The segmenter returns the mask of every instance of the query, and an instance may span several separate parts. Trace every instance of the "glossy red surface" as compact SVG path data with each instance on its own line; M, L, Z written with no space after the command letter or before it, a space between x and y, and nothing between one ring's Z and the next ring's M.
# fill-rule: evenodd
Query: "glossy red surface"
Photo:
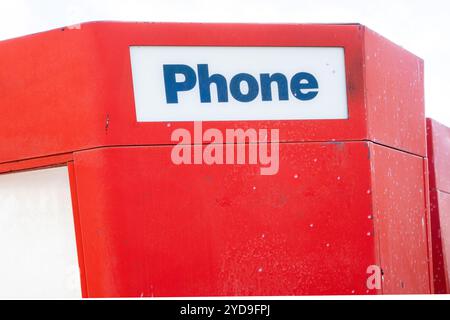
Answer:
M373 206L375 222L375 233L380 265L384 271L383 294L423 294L431 292L429 263L428 232L429 216L428 212L427 185L423 158L371 143L371 162Z
M256 166L176 166L171 163L169 147L149 147L111 148L75 153L75 168L89 296L208 296L255 295L366 294L367 267L375 264L375 240L366 234L373 229L373 221L367 217L371 213L370 168L367 142L338 144L328 143L282 144L280 152L280 173L274 176L261 176Z
M65 164L69 166L83 293L87 297L268 295L430 293L430 275L428 228L428 198L423 100L423 73L421 60L360 25L171 24L165 23L87 23L75 28L65 28L0 43L0 173ZM193 129L191 123L136 123L129 49L131 45L228 46L336 46L345 48L349 120L203 122L204 130L214 127L222 131L228 128L274 128L280 130L280 172L273 176L260 176L259 167L250 165L176 166L170 161L171 133L178 128ZM382 289L367 290L367 267L379 265L385 273Z
M435 120L427 119L428 143L428 157L430 172L431 230L433 254L434 286L436 293L446 294L450 293L450 227L449 223L450 215L450 174L448 169L450 165L450 128L446 127Z
M420 60L360 25L239 24L111 23L84 23L76 28L64 28L16 39L0 42L0 103L2 116L0 120L0 138L10 142L0 145L0 163L64 153L104 146L169 144L171 131L177 127L190 128L191 123L173 123L169 129L166 123L136 123L129 45L228 46L336 46L345 48L349 120L205 122L204 128L214 127L221 129L233 127L252 128L276 127L284 132L283 141L324 141L377 140L386 145L425 156L425 132L423 120L423 80Z
M394 148L422 156L426 156L426 146L424 100L424 88L423 61L415 56L369 29L365 31L365 90L369 140Z

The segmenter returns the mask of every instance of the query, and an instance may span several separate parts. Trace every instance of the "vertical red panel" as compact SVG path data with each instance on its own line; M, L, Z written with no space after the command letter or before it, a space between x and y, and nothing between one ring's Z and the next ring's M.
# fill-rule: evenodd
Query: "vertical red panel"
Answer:
M426 157L426 134L425 125L423 61L417 57L366 27L365 38L365 86L366 106L368 117L369 139L375 142Z
M433 173L432 179L434 179L432 188L435 188L450 193L450 129L437 121L431 119L427 119L428 135L428 154L430 162L430 169Z
M431 215L431 210L432 210L431 206L430 191L429 193L430 187L430 172L429 168L428 159L424 157L423 161L424 173L425 203L426 213L427 241L428 261L429 279L431 294L436 294L435 289L433 284L435 275L434 272L434 263L433 246L432 227L431 220L432 222Z
M378 145L371 144L373 208L375 217L376 235L379 248L380 265L384 273L383 294L421 294L430 293L430 284L428 264L427 214L426 183L424 176L423 158Z
M90 297L145 296L311 295L316 294L358 294L377 293L366 288L368 266L375 264L373 237L368 233L374 228L371 218L370 170L367 143L355 143L280 144L280 173L274 176L261 176L258 167L246 165L178 166L172 164L170 158L171 147L144 147L99 149L75 154L75 161L89 294Z
M74 165L73 161L67 162L70 182L71 196L73 212L77 248L78 264L79 264L80 276L82 295L86 299L88 296L87 281L86 277L86 273L84 259L84 254L82 236L82 228L80 218L78 202L78 196L76 178Z
M437 194L439 213L440 237L442 249L442 260L443 278L447 291L442 293L448 293L448 290L450 282L450 218L450 194L448 193L439 191Z
M433 256L434 284L435 292L445 294L450 292L449 260L450 254L450 230L449 226L450 210L449 196L450 192L450 129L432 119L427 119L428 145L428 152L430 175L430 186L431 218L431 229Z

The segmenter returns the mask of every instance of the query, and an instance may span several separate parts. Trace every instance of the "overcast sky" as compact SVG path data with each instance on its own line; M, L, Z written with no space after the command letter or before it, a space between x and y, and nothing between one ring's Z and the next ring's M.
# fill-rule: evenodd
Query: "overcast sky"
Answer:
M426 109L428 115L450 126L450 1L444 0L313 0L138 0L0 0L0 40L92 20L150 21L231 22L283 22L306 23L358 22L364 24L424 59L426 67Z

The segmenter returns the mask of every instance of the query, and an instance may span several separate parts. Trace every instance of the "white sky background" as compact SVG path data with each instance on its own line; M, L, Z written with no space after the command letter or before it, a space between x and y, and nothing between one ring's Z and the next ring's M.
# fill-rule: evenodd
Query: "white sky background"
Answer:
M427 114L450 127L450 1L446 0L273 0L90 0L0 0L0 40L15 37L77 23L96 20L147 21L199 22L267 22L322 23L339 23L358 22L366 25L391 40L424 59L426 67L426 106Z

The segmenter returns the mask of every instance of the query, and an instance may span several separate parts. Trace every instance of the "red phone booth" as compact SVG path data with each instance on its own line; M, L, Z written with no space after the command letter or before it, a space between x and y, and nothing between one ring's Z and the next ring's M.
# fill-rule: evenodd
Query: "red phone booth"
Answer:
M30 191L22 198L13 193L33 181L42 181L36 189L49 181L32 176L17 180L13 177L56 167L68 173L82 293L84 297L142 297L340 295L430 293L432 274L430 258L428 187L422 60L361 25L119 23L99 22L64 28L0 43L0 192L13 192L9 199L28 199L35 194L39 207L48 190ZM250 162L252 150L260 150L267 147L278 160L274 171L263 174L261 162ZM245 156L234 162L222 161L216 152L239 152L245 149ZM181 163L173 160L174 148L193 151ZM227 130L246 133L244 140L228 140ZM17 210L15 204L27 201L10 201L0 213ZM215 151L213 164L204 157L212 142ZM35 218L32 203L23 210ZM249 140L256 131L258 148ZM11 269L23 260L15 257Z

